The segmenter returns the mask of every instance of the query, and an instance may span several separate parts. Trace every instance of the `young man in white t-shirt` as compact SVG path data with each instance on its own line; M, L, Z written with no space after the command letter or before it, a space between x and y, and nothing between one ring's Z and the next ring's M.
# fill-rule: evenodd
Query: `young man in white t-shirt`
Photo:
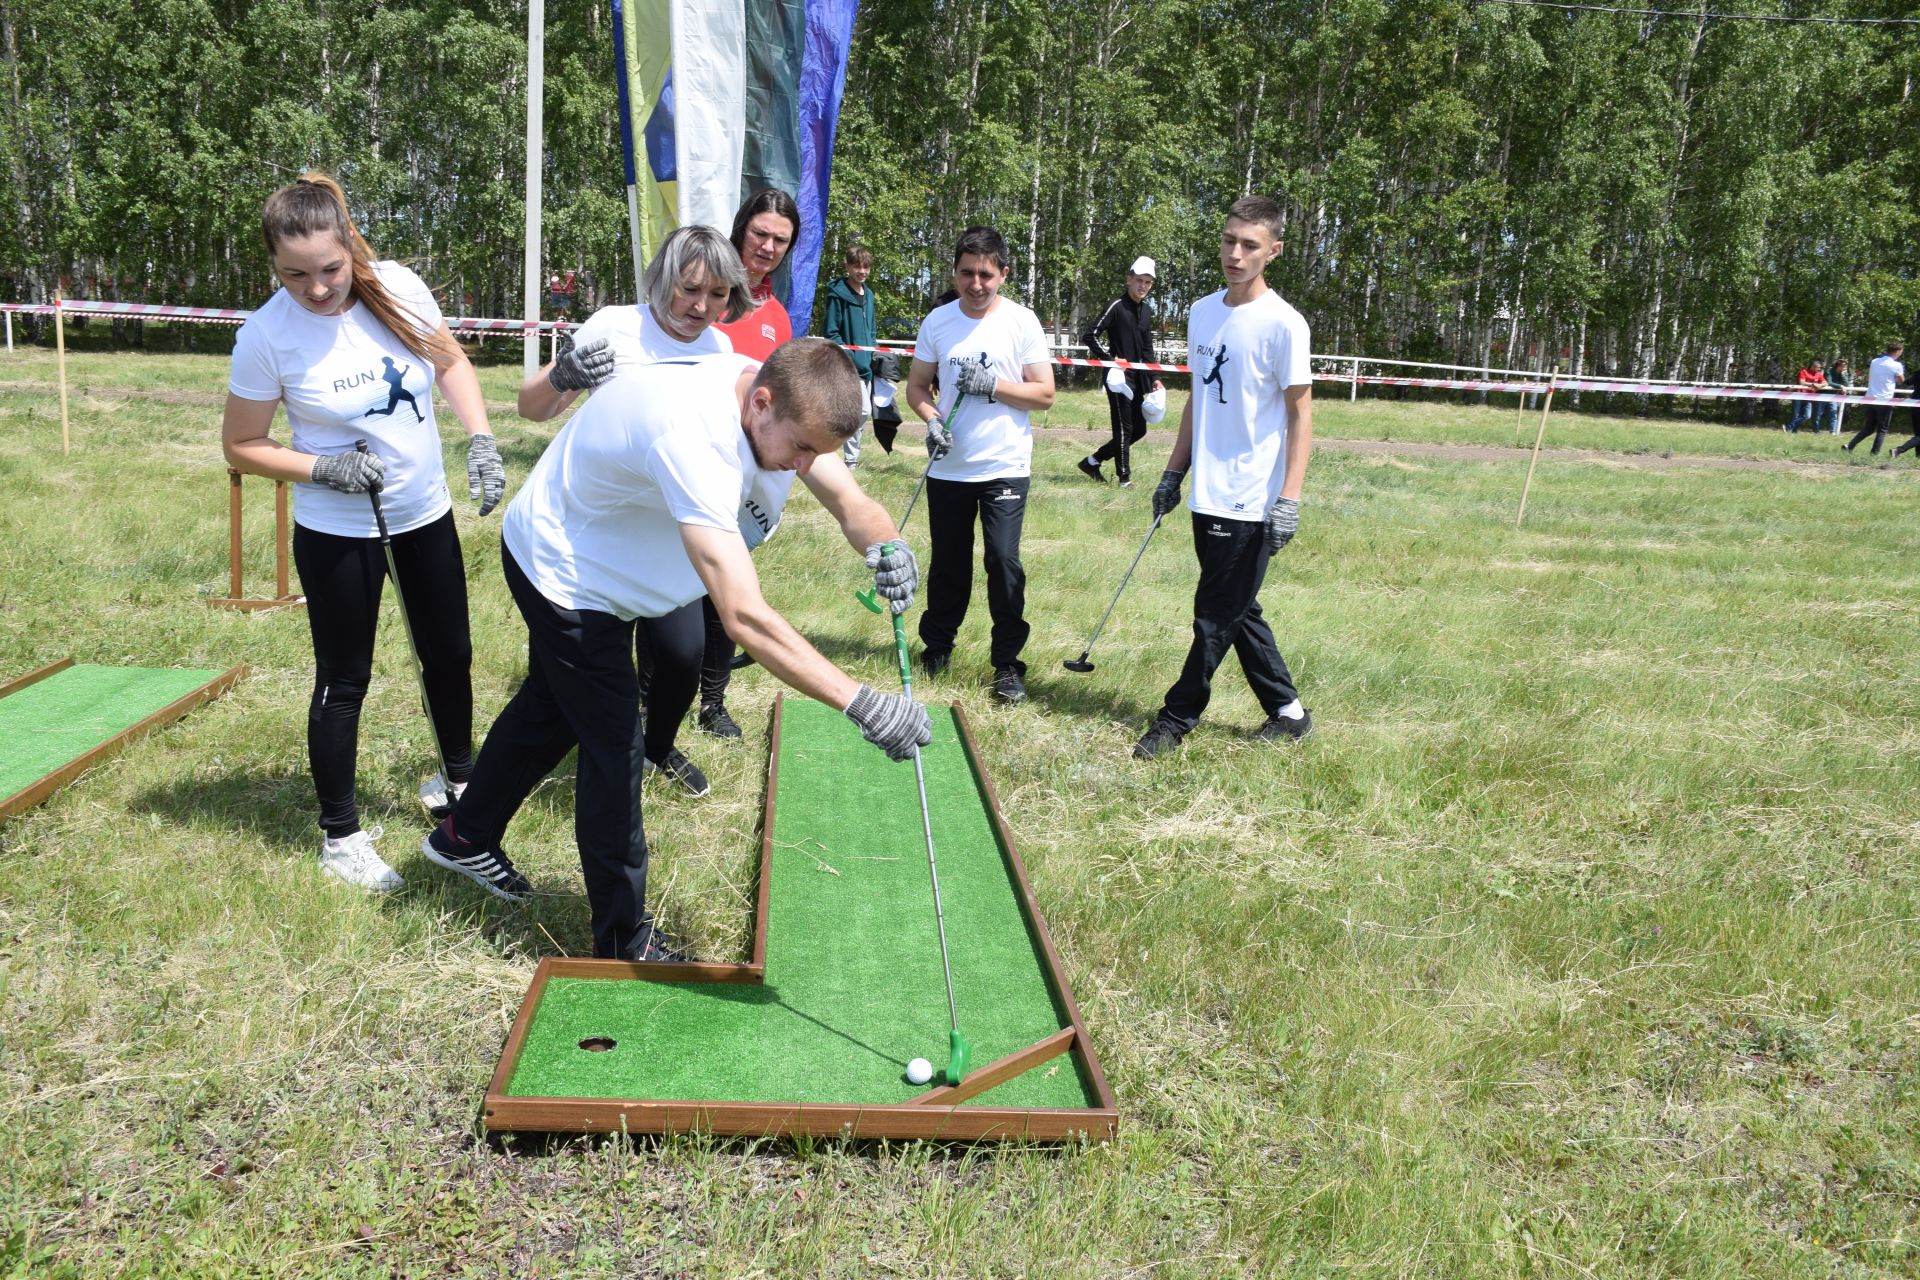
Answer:
M1231 646L1268 717L1254 736L1292 741L1306 737L1312 726L1257 600L1271 555L1287 545L1297 531L1299 504L1311 446L1311 380L1308 325L1300 313L1268 286L1263 273L1280 251L1281 208L1267 197L1249 196L1232 205L1222 234L1220 257L1228 288L1196 303L1189 318L1189 361L1195 381L1166 470L1153 496L1154 516L1163 517L1179 504L1181 482L1191 463L1194 542L1201 572L1195 595L1194 639L1179 678L1168 692L1156 720L1132 751L1137 758L1151 759L1173 748L1193 729L1209 701L1211 678Z
M424 851L433 862L460 862L483 856L511 868L499 845L507 826L532 789L577 745L576 834L590 908L594 957L641 961L679 958L657 936L644 900L648 855L640 811L644 747L634 660L634 625L710 595L726 627L769 672L804 694L844 710L868 739L897 761L931 739L927 713L904 695L883 694L855 681L818 653L763 598L742 529L742 503L756 492L775 502L784 490L759 484L769 473L798 472L875 571L875 587L900 612L910 603L918 574L885 510L857 490L837 452L860 421L862 387L847 355L822 339L803 339L774 352L763 366L737 354L668 360L611 378L560 430L511 504L502 526L502 558L508 587L528 625L528 676L487 734L471 780L450 818L428 837Z
M907 388L907 402L928 425L927 498L930 546L926 606L919 626L923 668L932 676L946 669L971 596L974 525L981 529L991 627L990 653L996 697L1009 704L1025 700L1024 665L1019 656L1031 630L1024 617L1025 574L1020 558L1020 539L1031 474L1032 432L1029 413L1050 408L1056 391L1044 330L1032 310L998 295L1010 263L1005 241L993 228L968 228L957 242L952 276L957 298L928 314L918 332Z
M1870 362L1867 393L1870 399L1881 401L1866 407L1866 425L1843 447L1850 452L1862 439L1870 435L1875 436L1871 453L1880 454L1895 409L1891 401L1897 387L1905 380L1906 372L1901 357L1905 349L1901 342L1893 341L1886 348L1884 354ZM1920 419L1916 419L1916 439L1920 439Z

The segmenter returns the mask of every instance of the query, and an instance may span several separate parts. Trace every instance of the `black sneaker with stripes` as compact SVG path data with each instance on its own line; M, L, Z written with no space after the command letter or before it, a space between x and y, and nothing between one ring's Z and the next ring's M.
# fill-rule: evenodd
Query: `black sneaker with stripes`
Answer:
M513 901L523 900L531 891L531 885L514 867L503 852L470 842L453 833L453 821L450 817L423 840L422 853L429 861L467 877L496 897Z

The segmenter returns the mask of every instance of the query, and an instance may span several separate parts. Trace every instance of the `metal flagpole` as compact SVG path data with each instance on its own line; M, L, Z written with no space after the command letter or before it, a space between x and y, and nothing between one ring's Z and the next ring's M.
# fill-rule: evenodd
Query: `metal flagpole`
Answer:
M543 150L544 37L544 0L530 0L528 22L528 91L526 136L525 319L534 325L540 320L541 218ZM529 328L524 335L523 377L531 378L541 366L538 328Z

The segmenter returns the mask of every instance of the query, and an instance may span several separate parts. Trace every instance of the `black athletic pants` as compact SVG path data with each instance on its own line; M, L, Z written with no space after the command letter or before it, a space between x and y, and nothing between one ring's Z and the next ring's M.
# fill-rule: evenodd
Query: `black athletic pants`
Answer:
M646 709L645 750L647 758L659 764L674 746L678 730L704 677L703 659L708 643L701 602L691 602L661 617L639 619L635 632L638 687Z
M635 623L598 611L564 609L547 600L529 580L503 544L502 559L508 588L526 621L529 635L528 675L486 735L470 782L451 819L458 836L496 849L508 824L537 784L578 746L574 828L590 909L594 957L624 959L643 952L651 936L652 920L644 905L648 857L641 808L643 746L633 654Z
M1120 482L1131 479L1130 447L1144 437L1147 430L1140 393L1127 397L1108 391L1108 396L1112 439L1102 445L1091 455L1097 463L1116 460L1116 477Z
M701 604L705 629L705 647L699 680L700 703L703 709L722 706L732 675L731 664L737 650L709 597L702 597Z
M370 679L380 601L389 569L379 540L321 533L296 523L291 542L315 653L315 680L309 707L307 750L321 812L319 823L328 836L337 838L360 830L355 793L358 722ZM390 537L406 610L418 647L437 740L452 783L465 780L471 772L472 699L470 673L472 655L464 564L451 511L434 522Z
M1875 437L1871 452L1876 455L1880 453L1887 433L1891 425L1893 406L1882 404L1868 406L1866 410L1867 425L1854 435L1846 447L1850 450L1869 435Z
M1020 557L1020 541L1030 477L1022 476L975 482L927 479L926 492L931 551L926 579L926 605L918 629L926 656L950 655L968 608L972 589L974 528L977 517L982 536L991 627L990 660L995 671L1011 666L1024 675L1027 667L1018 657L1031 631L1024 617L1025 572Z
M1908 424L1912 434L1910 440L1894 449L1893 457L1902 453L1911 450L1920 455L1920 403L1915 403L1908 411ZM1890 425L1893 408L1889 407L1887 411Z
M1266 548L1263 521L1243 521L1193 514L1194 547L1201 571L1194 598L1193 641L1179 678L1168 692L1158 720L1184 734L1193 730L1210 699L1211 680L1229 648L1233 649L1259 702L1270 717L1296 699L1297 691L1257 600L1271 555Z

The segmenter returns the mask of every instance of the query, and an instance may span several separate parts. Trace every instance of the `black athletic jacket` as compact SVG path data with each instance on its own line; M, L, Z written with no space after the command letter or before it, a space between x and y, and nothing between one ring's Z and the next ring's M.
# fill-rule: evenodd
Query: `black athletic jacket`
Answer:
M1154 358L1150 308L1146 302L1136 303L1123 292L1085 331L1081 338L1094 359L1120 359L1152 362ZM1151 372L1128 370L1127 376L1134 389L1136 400L1150 390L1155 377ZM1108 337L1107 347L1103 348L1098 338L1104 332Z

